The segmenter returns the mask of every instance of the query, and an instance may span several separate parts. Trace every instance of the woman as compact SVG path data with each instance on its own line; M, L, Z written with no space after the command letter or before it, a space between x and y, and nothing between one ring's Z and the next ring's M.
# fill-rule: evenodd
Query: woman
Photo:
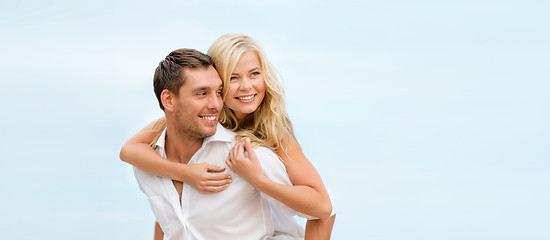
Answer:
M318 173L303 153L294 136L292 125L286 113L282 90L269 63L258 45L250 37L240 34L227 34L214 41L207 54L214 58L217 71L224 84L223 97L225 104L218 120L226 128L236 132L239 141L231 151L226 162L232 171L248 181L252 186L293 209L311 216L319 218L318 220L309 220L306 226L306 239L330 238L334 216L331 216L332 206L329 196ZM166 126L163 118L149 125L133 137L123 146L120 156L122 160L151 173L187 183L201 192L220 192L231 183L230 174L213 174L225 169L207 164L186 165L163 160L148 144L155 141ZM266 179L262 173L252 147L258 145L268 147L275 151L283 163L294 186L282 185ZM243 153L248 151L248 157Z

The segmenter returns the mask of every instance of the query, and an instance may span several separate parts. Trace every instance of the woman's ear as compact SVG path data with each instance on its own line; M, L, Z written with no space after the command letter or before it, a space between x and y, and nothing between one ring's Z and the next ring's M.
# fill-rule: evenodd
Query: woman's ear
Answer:
M161 93L161 94L160 98L163 105L165 111L168 111L173 112L174 110L174 102L176 97L175 96L170 90L166 89L164 89Z

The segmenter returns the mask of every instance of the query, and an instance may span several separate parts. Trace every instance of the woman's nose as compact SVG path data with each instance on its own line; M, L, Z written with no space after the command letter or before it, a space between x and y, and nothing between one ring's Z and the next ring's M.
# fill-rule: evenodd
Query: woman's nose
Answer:
M240 84L240 85L239 89L242 90L247 90L251 88L251 84L250 79L246 78L243 78Z

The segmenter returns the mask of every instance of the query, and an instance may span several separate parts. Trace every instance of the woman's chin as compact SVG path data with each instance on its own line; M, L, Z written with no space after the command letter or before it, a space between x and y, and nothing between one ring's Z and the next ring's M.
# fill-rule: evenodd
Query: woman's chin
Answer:
M240 121L247 117L248 115L253 114L256 109L257 108L250 109L246 108L248 109L241 109L237 110L237 111L233 109L233 112L239 121Z

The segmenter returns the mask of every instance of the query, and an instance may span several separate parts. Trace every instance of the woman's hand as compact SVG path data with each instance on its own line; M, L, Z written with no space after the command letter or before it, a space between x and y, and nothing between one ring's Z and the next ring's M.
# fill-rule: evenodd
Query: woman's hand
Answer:
M183 182L189 185L194 188L200 192L207 193L214 193L219 192L227 188L232 181L231 179L231 175L222 173L225 169L224 167L220 167L204 163L195 164L183 165L184 167Z
M247 137L244 141L240 141L233 147L228 156L226 163L230 168L234 172L247 181L253 186L258 183L264 178L265 178L262 172L261 166L251 144L249 139ZM244 155L246 151L247 155Z

